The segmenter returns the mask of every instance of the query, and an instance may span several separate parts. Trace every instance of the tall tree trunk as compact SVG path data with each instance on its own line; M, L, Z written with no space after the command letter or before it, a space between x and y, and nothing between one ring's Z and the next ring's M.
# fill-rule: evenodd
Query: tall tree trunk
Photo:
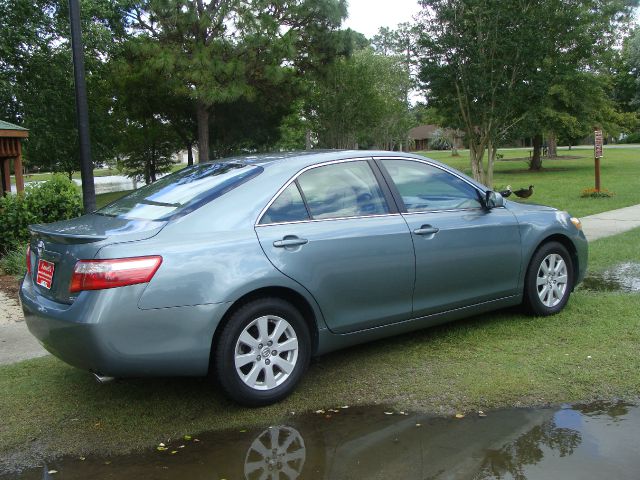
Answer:
M198 137L199 163L206 162L209 160L209 110L206 104L201 101L196 101L196 108L197 123Z
M312 148L312 139L311 137L312 133L310 129L308 129L306 130L305 139L305 150L311 150Z
M555 133L553 132L549 132L547 136L548 142L548 158L556 158L557 156L557 138Z
M484 150L484 144L478 144L474 142L470 142L470 159L473 178L480 183L484 183L485 177L483 165Z
M194 162L193 153L193 145L192 143L188 143L186 147L187 149L187 160L188 166L192 166Z
M484 184L488 187L492 189L493 187L493 172L495 160L497 152L497 146L495 146L493 142L489 141L487 147L488 155L488 159L487 170L485 176L485 180Z
M530 170L540 171L542 167L541 149L542 145L542 135L537 133L532 140L533 152L529 167L530 167Z

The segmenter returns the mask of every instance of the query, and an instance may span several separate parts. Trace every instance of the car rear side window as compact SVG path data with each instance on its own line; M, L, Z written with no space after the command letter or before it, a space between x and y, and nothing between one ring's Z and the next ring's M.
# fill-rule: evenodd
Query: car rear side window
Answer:
M469 184L452 174L441 169L421 162L408 160L383 160L382 163L393 181L399 193L408 212L430 211L477 208L482 208L478 191Z
M132 219L157 220L168 220L188 213L224 194L261 173L264 169L259 166L246 164L241 162L218 162L200 164L185 168L143 187L96 211L97 214Z
M364 161L351 161L318 167L304 172L298 179L299 184L306 201L311 217L315 219L340 218L358 216L376 215L389 213L389 208L376 178L368 162Z
M260 224L281 223L308 220L309 216L301 195L296 183L294 182L289 185L276 199L262 217Z

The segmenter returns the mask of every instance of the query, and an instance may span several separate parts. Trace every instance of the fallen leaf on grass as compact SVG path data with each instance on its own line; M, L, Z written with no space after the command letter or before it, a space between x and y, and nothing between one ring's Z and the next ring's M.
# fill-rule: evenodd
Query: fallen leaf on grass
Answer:
M193 438L189 435L184 435L183 439L187 441L191 440Z
M169 453L172 455L176 454L179 452L176 450L174 450Z

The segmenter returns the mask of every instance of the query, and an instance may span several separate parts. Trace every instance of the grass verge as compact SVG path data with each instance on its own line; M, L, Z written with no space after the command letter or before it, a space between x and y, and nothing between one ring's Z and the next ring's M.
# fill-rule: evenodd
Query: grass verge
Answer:
M587 292L578 289L562 314L545 318L529 318L514 310L502 311L341 351L315 360L295 395L276 405L260 409L243 409L228 402L204 379L132 379L99 386L87 373L74 369L50 356L0 368L0 467L4 458L67 454L121 453L189 433L270 423L290 414L330 406L383 403L399 408L442 414L481 409L612 398L636 399L640 392L640 315L640 294ZM592 263L597 270L617 261L640 260L635 246L640 237L640 229L592 243Z

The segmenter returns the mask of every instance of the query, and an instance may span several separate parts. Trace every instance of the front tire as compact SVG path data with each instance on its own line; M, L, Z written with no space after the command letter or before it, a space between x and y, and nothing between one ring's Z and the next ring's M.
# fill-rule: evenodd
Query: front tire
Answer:
M252 301L244 305L234 312L224 327L214 348L214 359L217 378L225 394L240 404L248 406L263 406L277 402L286 397L293 391L309 364L311 346L309 330L305 321L300 312L287 302L278 298L264 298Z
M570 254L564 246L557 242L549 242L542 245L532 257L525 277L524 304L529 313L538 316L546 316L556 314L564 308L569 299L574 283L573 263Z

